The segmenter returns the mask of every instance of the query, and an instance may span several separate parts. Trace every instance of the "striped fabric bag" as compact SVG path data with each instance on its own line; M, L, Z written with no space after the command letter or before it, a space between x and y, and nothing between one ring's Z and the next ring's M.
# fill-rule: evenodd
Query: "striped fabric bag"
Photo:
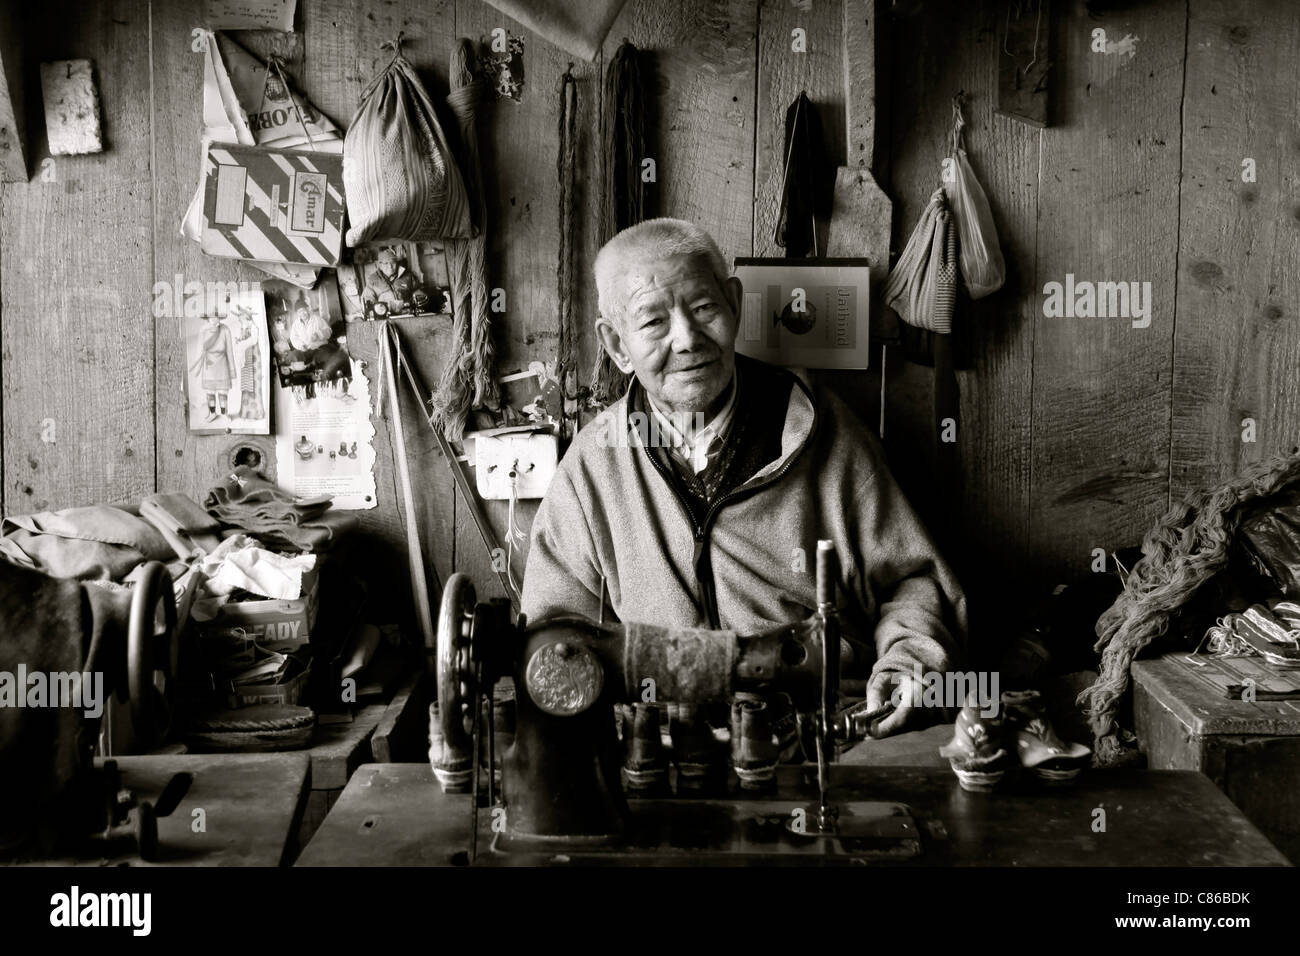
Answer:
M444 238L469 238L477 234L461 172L436 116L433 103L411 64L400 52L401 36L393 42L394 56L386 68L367 86L344 139L343 175L349 223L346 241L349 246L378 241L423 241Z
M887 279L883 294L885 304L911 325L937 333L951 333L957 285L958 265L958 236L942 187L933 193L926 209Z

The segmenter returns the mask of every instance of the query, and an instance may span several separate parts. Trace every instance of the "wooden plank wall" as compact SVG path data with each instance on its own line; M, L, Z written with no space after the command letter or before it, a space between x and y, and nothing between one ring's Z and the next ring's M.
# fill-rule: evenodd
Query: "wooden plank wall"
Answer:
M938 180L948 145L953 93L968 95L966 145L992 206L1009 268L1004 291L961 308L959 472L936 472L930 423L931 371L891 350L887 379L887 444L894 470L993 619L1009 580L1043 586L1088 569L1094 549L1133 544L1174 497L1234 473L1250 461L1300 445L1298 265L1300 261L1300 15L1287 0L1149 0L1095 17L1074 0L1051 3L1051 126L1035 130L994 112L1003 2L908 3L881 21L877 177L895 203L894 250L900 251ZM155 280L255 278L241 266L204 257L175 231L197 176L202 56L190 46L201 0L50 1L30 15L27 61L85 56L96 59L109 150L98 157L58 159L45 177L38 93L27 86L32 181L0 186L1 493L6 514L139 497L155 488L201 494L219 473L229 440L188 435L180 407L180 333L174 318L150 318ZM773 255L784 109L803 88L816 102L834 163L847 162L842 72L843 0L630 0L595 63L574 63L580 98L580 281L583 363L594 357L594 296L587 270L594 251L603 66L624 37L652 53L651 148L659 174L648 195L652 212L698 219L731 255ZM482 147L489 193L491 284L507 292L499 348L505 372L555 355L557 85L573 58L476 0L300 0L301 48L287 47L300 86L341 127L349 121L361 89L385 60L378 44L403 31L406 53L440 96L454 36L485 37L498 25L526 37L524 102L499 102L484 110ZM467 569L484 593L500 593L486 553L428 434L410 428L410 461L420 484L417 506L436 576ZM1151 282L1154 316L1146 329L1118 319L1045 318L1042 287L1069 274L1079 280ZM404 594L403 528L385 422L377 422L379 508L362 516L368 543L357 552L388 598ZM404 328L426 385L436 383L448 331L443 321ZM828 376L874 423L878 376ZM355 328L351 345L374 373L374 329ZM806 30L808 53L790 51L794 28ZM1256 442L1242 442L1242 418L1256 420ZM1241 180L1245 159L1254 159L1255 182ZM488 506L503 536L504 505ZM1095 30L1106 31L1107 52L1095 51Z

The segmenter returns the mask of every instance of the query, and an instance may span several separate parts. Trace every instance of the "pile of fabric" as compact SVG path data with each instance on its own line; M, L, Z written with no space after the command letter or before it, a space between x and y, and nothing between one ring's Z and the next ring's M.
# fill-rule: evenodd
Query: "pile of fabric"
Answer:
M330 496L298 498L280 488L249 466L239 466L209 491L203 503L208 512L226 525L254 535L268 546L284 550L317 551L326 549L342 534L356 526L357 518L347 513L330 510Z
M1212 619L1237 602L1243 609L1256 601L1255 593L1273 591L1294 599L1300 595L1300 460L1300 454L1269 459L1212 488L1192 492L1162 517L1143 539L1143 558L1134 566L1121 595L1096 623L1097 649L1103 653L1099 679L1080 695L1079 702L1088 708L1099 765L1116 765L1132 758L1131 735L1118 723L1119 706L1130 684L1130 665L1138 653L1177 624L1184 635L1194 636L1205 632L1204 608L1192 604L1213 583L1217 585Z

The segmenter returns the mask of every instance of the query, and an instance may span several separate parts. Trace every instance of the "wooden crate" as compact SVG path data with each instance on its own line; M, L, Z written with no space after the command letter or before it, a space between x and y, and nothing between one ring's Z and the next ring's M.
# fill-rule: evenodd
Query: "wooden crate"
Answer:
M1152 769L1196 770L1206 774L1291 861L1300 863L1300 701L1247 701L1227 698L1226 687L1252 677L1258 687L1300 686L1300 672L1275 672L1257 658L1188 661L1186 654L1179 653L1133 663L1135 727Z

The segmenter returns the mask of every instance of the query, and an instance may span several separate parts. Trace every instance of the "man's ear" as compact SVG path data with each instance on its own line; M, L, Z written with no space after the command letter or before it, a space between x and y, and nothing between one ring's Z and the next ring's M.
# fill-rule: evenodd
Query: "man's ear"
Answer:
M596 331L605 350L615 364L623 373L628 374L632 372L632 361L623 345L620 331L615 324L602 316L597 320Z
M723 294L733 314L738 320L741 316L741 304L743 300L743 286L741 280L733 275L725 280L722 287Z

